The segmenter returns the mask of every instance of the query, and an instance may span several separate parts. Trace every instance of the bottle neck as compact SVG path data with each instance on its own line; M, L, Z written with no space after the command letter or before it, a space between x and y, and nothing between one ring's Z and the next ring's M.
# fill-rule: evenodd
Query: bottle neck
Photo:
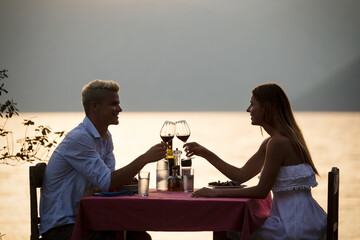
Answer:
M166 159L174 159L174 156L172 150L172 141L171 139L168 143L167 153L166 155Z
M178 174L178 169L175 165L172 169L172 176L177 176Z

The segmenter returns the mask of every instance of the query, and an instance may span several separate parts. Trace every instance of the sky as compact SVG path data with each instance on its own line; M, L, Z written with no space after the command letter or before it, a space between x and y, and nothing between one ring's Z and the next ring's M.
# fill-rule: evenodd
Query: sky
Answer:
M360 1L354 0L222 0L48 0L0 0L0 68L9 70L5 85L10 94L0 96L0 103L9 98L17 102L20 112L37 112L82 111L81 100L81 89L88 82L95 79L114 80L120 84L120 100L123 111L245 111L251 96L251 91L256 85L268 82L277 82L283 87L296 110L339 110L360 111L360 72L355 70L360 68ZM321 102L316 109L314 102Z

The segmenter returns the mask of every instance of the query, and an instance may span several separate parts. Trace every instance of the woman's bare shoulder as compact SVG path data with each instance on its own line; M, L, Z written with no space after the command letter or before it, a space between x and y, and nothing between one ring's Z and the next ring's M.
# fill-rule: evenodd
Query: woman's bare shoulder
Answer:
M286 152L291 149L292 149L292 144L290 139L284 136L280 135L277 135L270 138L267 143L267 150L271 149L272 150L282 152Z
M267 150L270 154L271 151L272 156L275 156L275 159L280 160L282 165L286 166L287 165L293 165L298 164L302 162L299 158L294 149L292 143L290 139L284 136L276 136L271 138L268 143Z
M270 141L271 137L267 137L262 143L261 145L268 145L266 144Z
M261 142L260 149L258 150L265 151L266 151L267 146L269 141L270 141L271 137L266 138L262 143Z
M279 154L282 153L283 154L287 152L291 149L292 149L292 144L290 139L284 136L280 135L276 135L276 136L269 137L263 141L260 147L260 151L263 152L273 151L279 153Z
M271 141L271 144L276 145L286 145L290 144L291 146L291 140L289 138L282 135L276 135L272 137L268 140L269 144Z

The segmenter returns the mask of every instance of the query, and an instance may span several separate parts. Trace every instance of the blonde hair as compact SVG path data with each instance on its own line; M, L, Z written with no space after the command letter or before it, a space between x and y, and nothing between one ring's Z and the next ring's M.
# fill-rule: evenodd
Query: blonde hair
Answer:
M91 102L102 103L102 102L105 98L109 90L110 91L118 92L120 88L119 84L111 80L103 80L97 79L90 82L82 88L82 102L86 115L88 115L90 110L90 104Z
M268 83L266 84L260 85L253 89L252 93L254 97L260 104L260 106L264 108L264 121L270 126L280 131L280 133L289 138L291 141L297 153L304 163L307 163L311 165L315 173L318 174L318 172L312 160L311 155L309 151L302 133L294 117L289 100L283 89L275 83Z

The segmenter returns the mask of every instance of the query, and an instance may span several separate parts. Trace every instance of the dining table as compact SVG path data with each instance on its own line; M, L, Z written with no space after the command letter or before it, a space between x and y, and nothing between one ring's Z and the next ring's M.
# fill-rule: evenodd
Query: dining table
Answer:
M77 240L89 237L92 232L97 231L111 231L118 232L116 239L126 239L126 231L173 231L177 232L186 231L194 232L199 231L212 231L215 240L216 233L223 233L226 231L234 231L241 232L241 239L249 239L251 233L261 226L269 215L271 206L271 193L264 199L238 198L207 198L203 197L195 198L191 197L191 193L183 192L159 191L150 188L148 196L139 196L136 194L129 196L94 196L82 198L79 204L72 240Z

